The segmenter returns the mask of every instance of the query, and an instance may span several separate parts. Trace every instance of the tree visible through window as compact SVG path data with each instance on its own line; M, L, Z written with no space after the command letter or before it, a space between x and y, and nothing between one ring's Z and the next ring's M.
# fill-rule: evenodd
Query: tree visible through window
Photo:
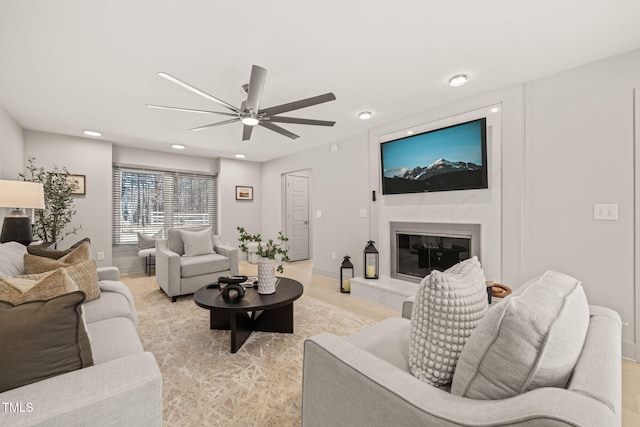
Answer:
M137 242L137 232L152 235L163 229L201 225L210 225L217 231L216 176L193 174L171 171L139 170L114 166L113 173L113 244L133 244Z

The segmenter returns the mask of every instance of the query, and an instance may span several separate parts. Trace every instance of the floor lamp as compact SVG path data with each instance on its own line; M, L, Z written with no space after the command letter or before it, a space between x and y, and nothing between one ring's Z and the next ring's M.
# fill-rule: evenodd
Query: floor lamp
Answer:
M31 218L25 215L21 208L41 209L45 209L43 185L39 183L20 181L0 180L0 207L16 208L9 215L5 216L2 229L0 236L0 243L15 241L29 246L33 239L33 234L31 222Z

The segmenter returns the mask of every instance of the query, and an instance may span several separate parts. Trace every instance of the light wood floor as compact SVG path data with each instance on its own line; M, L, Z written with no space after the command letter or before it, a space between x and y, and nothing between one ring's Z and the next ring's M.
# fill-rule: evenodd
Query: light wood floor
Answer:
M312 261L299 261L287 264L283 275L297 280L305 285L305 294L323 301L340 307L376 321L383 320L390 317L399 317L400 313L376 304L361 300L339 292L339 284L336 280L312 274ZM640 364L627 360L622 360L622 425L626 427L640 426ZM257 276L257 265L240 262L240 275ZM138 275L129 275L130 279Z

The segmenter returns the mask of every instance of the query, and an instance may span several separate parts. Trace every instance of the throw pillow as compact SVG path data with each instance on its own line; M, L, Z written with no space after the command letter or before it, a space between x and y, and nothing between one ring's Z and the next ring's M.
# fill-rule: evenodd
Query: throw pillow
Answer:
M444 272L434 271L423 279L416 295L410 323L409 358L409 366L412 374L423 381L438 387L451 383L458 358L470 335L487 311L488 305L484 273L476 256L453 266Z
M0 276L7 276L14 277L25 273L23 258L28 249L23 244L16 242L7 242L0 244Z
M211 226L200 231L194 231L180 230L184 244L184 256L197 256L215 253L212 244L212 237L211 235L212 231Z
M24 255L24 262L27 275L28 274L36 274L54 270L60 267L68 266L74 264L85 261L90 259L90 246L88 242L83 242L72 251L56 260L54 259L28 254L28 253Z
M589 323L589 307L580 281L561 273L549 271L540 277L529 282L491 309L477 327L464 348L457 365L452 384L451 394L476 399L498 400L512 397L540 387L566 387L585 340Z
M82 305L86 296L78 290L45 300L30 300L18 305L0 300L0 366L5 368L0 370L0 393L8 390L93 365L90 343L82 319Z
M16 305L31 301L43 300L47 300L57 296L79 290L79 288L64 268L60 268L54 271L42 274L42 277L34 278L27 278L21 277L17 278L7 277L0 278L0 300L8 302Z
M100 297L101 293L98 277L96 262L91 259L71 265L65 263L60 260L49 260L56 264L56 268L63 268L75 282L80 290L85 293L87 301L91 301ZM48 272L43 273L22 275L22 278L34 280L39 280L48 274Z
M162 230L160 230L152 236L145 235L144 233L139 232L137 233L138 239L138 250L147 249L151 249L155 248L155 243L156 239L162 238Z
M27 246L28 253L33 255L55 259L58 259L68 254L85 242L87 242L90 246L90 238L87 237L77 242L69 248L65 250L52 249L41 246L36 244Z

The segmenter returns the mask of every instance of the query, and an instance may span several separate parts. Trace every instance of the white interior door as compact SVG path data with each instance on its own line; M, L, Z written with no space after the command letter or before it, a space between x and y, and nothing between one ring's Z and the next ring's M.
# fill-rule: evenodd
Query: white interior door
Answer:
M309 178L306 176L301 176L289 174L286 177L286 234L289 239L289 246L288 253L291 261L295 261L304 260L309 258L309 210L308 206L309 190Z

